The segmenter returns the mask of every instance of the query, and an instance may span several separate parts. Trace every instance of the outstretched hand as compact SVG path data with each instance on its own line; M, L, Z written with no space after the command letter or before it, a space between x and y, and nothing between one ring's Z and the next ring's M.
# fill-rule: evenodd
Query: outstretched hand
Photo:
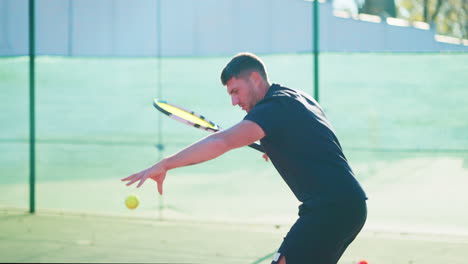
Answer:
M167 171L159 162L151 167L134 174L131 175L125 178L121 179L122 182L128 181L127 186L129 186L133 184L138 181L139 181L137 188L141 187L148 178L154 180L157 184L158 191L161 196L163 193L163 183L166 176Z

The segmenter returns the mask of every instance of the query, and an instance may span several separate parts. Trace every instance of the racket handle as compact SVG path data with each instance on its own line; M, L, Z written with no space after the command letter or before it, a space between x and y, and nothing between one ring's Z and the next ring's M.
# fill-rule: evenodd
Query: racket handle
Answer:
M248 146L261 152L264 153L263 147L260 145L256 143L255 143L248 145Z

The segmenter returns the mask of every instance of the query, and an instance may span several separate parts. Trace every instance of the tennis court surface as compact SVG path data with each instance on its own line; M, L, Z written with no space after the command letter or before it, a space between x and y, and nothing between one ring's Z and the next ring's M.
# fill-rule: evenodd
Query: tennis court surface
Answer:
M270 255L280 243L283 236L289 227L285 225L273 225L176 221L160 221L156 219L137 217L126 217L115 215L98 215L79 213L66 213L55 211L45 211L32 215L17 209L3 209L0 214L0 248L1 262L93 262L150 263L270 263L271 259ZM341 259L340 264L355 263L365 258L370 264L411 263L437 264L442 263L465 264L468 257L468 236L388 232L375 230L365 229Z

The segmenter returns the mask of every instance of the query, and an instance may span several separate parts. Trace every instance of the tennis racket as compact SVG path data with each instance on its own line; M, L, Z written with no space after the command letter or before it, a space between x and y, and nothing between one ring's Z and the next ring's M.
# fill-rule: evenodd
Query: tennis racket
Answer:
M222 128L214 122L210 121L203 116L198 114L194 112L169 103L163 100L154 99L153 104L156 109L175 120L194 127L200 129L213 133L222 130ZM264 152L262 147L258 143L253 143L248 146L259 151Z

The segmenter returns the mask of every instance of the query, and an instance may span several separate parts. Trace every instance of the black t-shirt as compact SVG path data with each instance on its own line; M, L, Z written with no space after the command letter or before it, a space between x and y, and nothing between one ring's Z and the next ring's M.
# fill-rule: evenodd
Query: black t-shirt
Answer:
M259 125L267 135L261 140L261 144L274 166L293 192L299 201L311 206L323 204L346 199L367 199L366 195L354 176L332 127L318 103L310 96L300 91L273 84L263 99L257 103L244 119L252 121Z

